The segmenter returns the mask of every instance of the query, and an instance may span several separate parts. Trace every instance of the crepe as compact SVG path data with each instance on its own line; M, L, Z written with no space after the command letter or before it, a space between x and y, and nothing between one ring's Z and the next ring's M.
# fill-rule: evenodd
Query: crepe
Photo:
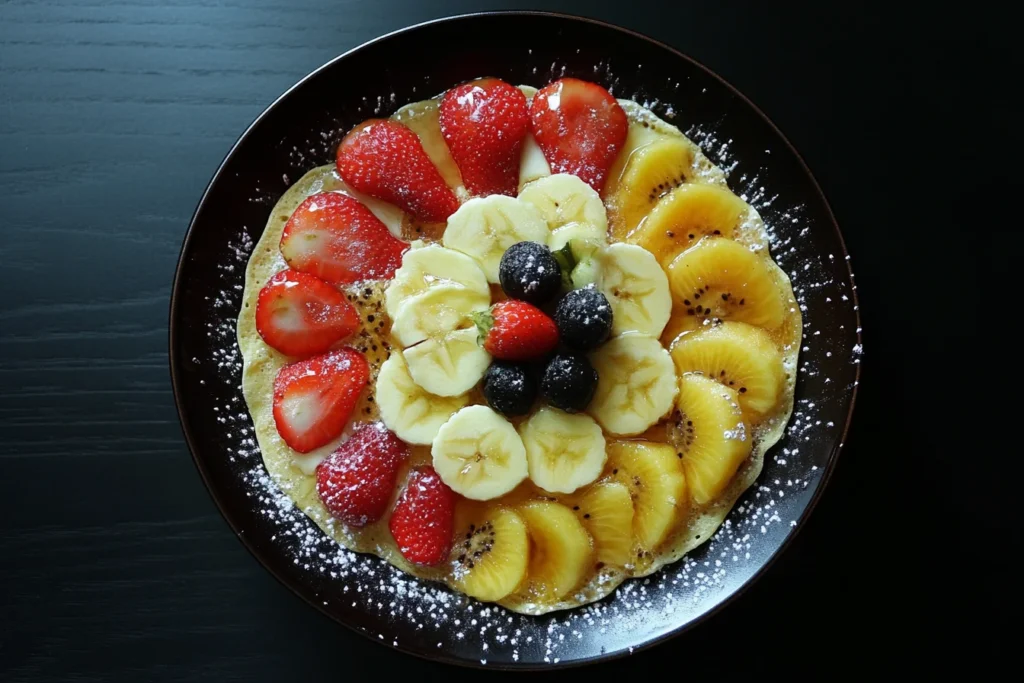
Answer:
M254 314L259 291L275 273L286 268L278 247L284 226L294 210L308 195L323 191L348 191L332 165L312 169L286 191L274 207L247 266L244 292L237 326L238 340L244 361L243 389L264 463L275 483L330 537L351 551L376 554L401 570L424 579L448 582L448 568L430 569L412 565L401 556L387 528L386 520L355 531L333 520L316 495L315 465L347 437L352 425L336 441L307 455L299 454L289 448L277 433L272 413L273 382L277 373L290 359L265 344L256 329ZM765 453L781 438L791 414L802 320L788 277L774 262L770 263L789 310L781 328L772 334L783 355L787 384L774 416L755 427L753 452L738 471L725 493L708 509L693 511L651 558L629 575L633 577L650 575L711 538L741 494L750 487L760 473ZM387 282L371 282L343 288L362 315L363 325L355 338L344 343L364 351L371 365L371 383L359 402L352 423L378 419L377 407L372 400L373 380L391 345L389 334L390 322L383 310L383 292ZM437 129L437 100L429 100L404 107L396 116L423 137L425 149L461 198L465 196L458 173ZM498 604L520 613L539 614L592 602L609 594L629 576L621 570L605 568L580 589L559 602L540 603L521 597L511 596ZM631 137L610 177L620 172L633 148L663 131L682 136L678 130L635 102L620 100L630 119ZM396 233L408 238L434 239L440 235L436 227L416 225L394 208L368 200L369 207ZM754 212L742 227L744 241L768 246L768 236L760 217ZM703 181L726 186L725 175L699 151L694 163ZM430 463L429 447L415 446L394 494L403 488L408 468ZM533 88L523 88L530 96Z

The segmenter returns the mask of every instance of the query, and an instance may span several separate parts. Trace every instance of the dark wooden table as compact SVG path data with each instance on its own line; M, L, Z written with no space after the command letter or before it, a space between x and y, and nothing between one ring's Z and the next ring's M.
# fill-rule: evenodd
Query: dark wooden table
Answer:
M489 9L513 3L319 0L0 0L0 681L204 681L367 680L371 672L440 679L458 673L372 645L314 612L267 574L232 536L203 487L181 437L169 385L166 330L170 285L182 238L201 191L236 137L259 112L297 79L337 54L382 33L437 16ZM596 16L646 33L682 49L724 76L764 109L802 152L831 201L854 257L866 332L865 379L847 449L825 499L786 555L742 600L691 634L642 655L604 666L603 672L622 677L652 667L671 667L680 678L733 678L874 670L883 657L930 652L946 666L959 654L978 654L980 662L1001 651L999 637L943 650L943 642L1011 614L1000 580L1007 554L1020 549L1019 512L1012 513L1018 423L997 421L990 404L1012 405L1016 392L1001 366L1017 356L1009 335L983 333L1017 306L1016 290L994 283L1018 257L1019 214L1000 207L1019 194L1020 112L1011 104L1020 74L1012 22L975 4L951 16L825 2L786 8L728 2L600 3L575 1L549 3L547 8ZM990 620L959 623L955 617L971 605L984 605Z

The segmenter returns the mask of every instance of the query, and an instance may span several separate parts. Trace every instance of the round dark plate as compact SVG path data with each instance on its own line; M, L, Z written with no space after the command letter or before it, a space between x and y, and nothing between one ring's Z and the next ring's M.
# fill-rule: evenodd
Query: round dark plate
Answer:
M758 109L719 77L679 52L643 36L599 22L565 16L526 12L478 14L435 21L392 33L346 53L310 74L276 101L243 134L216 173L200 203L185 238L173 289L170 316L170 359L176 401L184 433L200 473L225 518L254 556L285 585L322 612L372 639L416 655L459 664L533 668L589 662L633 652L690 628L739 594L786 546L821 494L838 455L851 414L859 372L859 320L852 277L840 232L815 180L786 139ZM563 74L598 81L618 95L644 103L695 139L716 163L730 170L730 186L759 208L773 234L773 254L790 275L804 311L805 336L796 390L797 406L786 437L766 456L763 476L740 500L717 535L690 555L646 580L629 581L597 605L534 619L487 607L398 573L380 559L341 551L267 481L240 389L241 359L234 332L248 257L277 198L306 170L332 161L338 141L350 127L371 116L388 116L402 104L430 97L460 82L486 74L539 87ZM466 35L488 35L488 41L467 41Z

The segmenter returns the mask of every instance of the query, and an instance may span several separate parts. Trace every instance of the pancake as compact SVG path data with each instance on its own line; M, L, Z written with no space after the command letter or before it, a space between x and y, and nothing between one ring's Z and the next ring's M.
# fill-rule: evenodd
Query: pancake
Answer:
M380 419L373 397L373 381L393 345L383 299L386 282L366 282L342 288L359 312L362 324L357 335L341 344L362 350L370 363L371 383L358 403L350 425L338 439L306 455L294 452L278 435L272 413L273 382L277 373L290 359L267 345L257 332L254 315L259 291L273 275L287 267L279 251L280 236L291 213L309 195L324 191L345 191L364 202L395 234L407 239L439 240L444 226L417 224L394 207L364 197L347 189L332 165L312 169L286 191L275 206L248 263L237 333L243 360L243 389L264 464L277 486L333 540L352 551L377 555L401 570L420 578L452 584L448 567L433 569L412 565L401 556L384 520L354 531L331 517L316 494L314 467L343 441L356 423ZM753 429L753 449L725 490L710 505L693 508L655 553L638 559L629 570L607 567L592 572L591 578L578 590L557 601L542 601L514 594L497 603L522 614L542 614L593 602L613 592L626 578L649 576L712 537L735 503L759 476L765 454L782 436L792 411L802 319L787 275L770 259L768 236L761 218L753 208L733 238L742 243L764 247L759 252L784 296L785 310L782 324L769 334L782 355L785 377L783 391L772 412ZM629 230L621 225L623 209L613 200L622 187L629 160L658 141L672 138L692 147L693 157L688 182L705 183L727 188L725 175L679 130L635 102L620 100L631 124L627 143L611 173L607 190L611 240L622 239ZM445 179L462 200L466 197L459 174L445 147L437 123L437 100L429 100L405 106L394 116L414 130ZM410 446L412 456L403 468L393 498L403 489L409 468L431 462L430 447ZM518 499L547 497L527 481L509 496ZM642 436L651 440L665 440L665 425L657 425ZM667 347L676 333L671 320L661 342ZM478 392L471 392L471 404L484 402ZM522 87L529 97L534 89Z

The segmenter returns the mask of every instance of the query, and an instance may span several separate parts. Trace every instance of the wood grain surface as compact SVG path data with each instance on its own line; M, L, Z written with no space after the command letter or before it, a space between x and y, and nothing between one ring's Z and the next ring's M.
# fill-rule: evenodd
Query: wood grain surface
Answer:
M321 63L375 36L426 19L520 3L320 0L0 0L0 523L0 681L222 681L367 680L376 673L433 680L470 674L412 659L366 641L320 616L272 579L234 538L216 511L183 444L170 390L167 351L168 297L179 249L192 212L211 175L241 130L286 88ZM601 667L601 674L620 677L663 666L693 680L823 675L823 667L873 671L882 656L905 655L958 631L941 625L960 608L984 602L999 617L1008 607L988 600L1000 567L971 566L985 581L941 583L940 572L953 555L982 547L949 543L958 535L978 544L991 532L1019 547L1020 531L996 506L1013 495L1013 476L993 476L979 436L961 428L980 415L951 395L951 370L938 359L969 359L976 326L944 324L984 303L999 310L1015 298L984 299L990 276L1009 272L1009 226L991 198L1020 192L1012 174L967 172L1021 152L1019 115L1004 84L1020 81L1014 40L994 37L1011 24L991 10L946 15L848 3L600 3L577 0L546 3L546 8L602 18L664 40L719 72L761 107L801 151L829 197L855 260L866 331L865 382L846 452L824 500L789 550L745 597L710 622L667 646ZM999 652L998 638L967 652ZM985 355L1002 354L996 339Z

